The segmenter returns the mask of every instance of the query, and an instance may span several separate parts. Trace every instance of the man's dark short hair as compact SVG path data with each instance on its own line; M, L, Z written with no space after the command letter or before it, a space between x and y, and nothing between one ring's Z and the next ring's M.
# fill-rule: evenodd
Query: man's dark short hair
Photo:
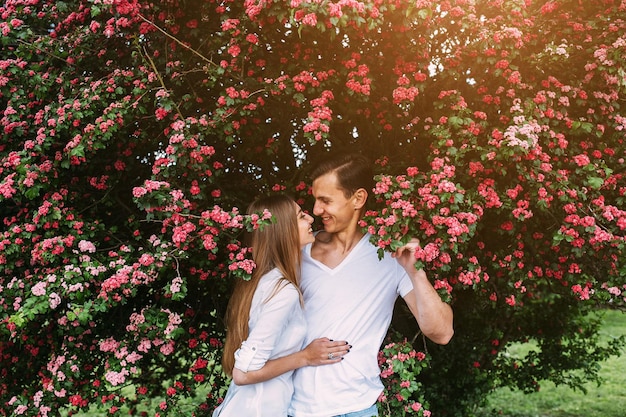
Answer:
M335 173L338 179L339 185L343 190L346 198L351 197L358 189L363 188L368 192L368 196L372 192L374 185L373 172L371 163L368 158L361 154L355 153L334 154L317 164L310 174L311 182L322 176L331 173Z

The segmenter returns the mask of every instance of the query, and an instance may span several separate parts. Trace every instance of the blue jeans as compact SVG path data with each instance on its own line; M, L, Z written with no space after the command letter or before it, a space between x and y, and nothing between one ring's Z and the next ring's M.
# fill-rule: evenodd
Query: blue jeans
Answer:
M374 405L366 409L350 413L333 416L334 417L378 417L378 413L377 406L375 403Z
M343 414L333 417L378 417L378 413L377 406L375 403L374 405L366 409L358 411L345 414Z

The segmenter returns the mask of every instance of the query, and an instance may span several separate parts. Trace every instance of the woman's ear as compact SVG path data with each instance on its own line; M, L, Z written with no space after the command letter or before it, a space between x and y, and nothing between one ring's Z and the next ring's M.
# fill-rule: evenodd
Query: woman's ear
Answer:
M359 210L364 207L367 200L368 195L367 191L363 188L360 188L355 192L353 196L354 204L354 208L355 210Z

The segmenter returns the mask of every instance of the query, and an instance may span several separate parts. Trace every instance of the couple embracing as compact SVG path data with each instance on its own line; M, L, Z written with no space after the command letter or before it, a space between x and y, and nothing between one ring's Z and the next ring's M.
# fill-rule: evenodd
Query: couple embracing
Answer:
M422 332L435 343L447 344L453 334L453 314L450 306L442 301L423 271L415 268L415 251L420 243L413 241L379 260L376 247L357 224L364 214L368 196L373 188L373 175L369 161L359 154L346 154L328 159L316 167L311 176L314 205L313 214L321 218L324 229L314 235L311 229L313 218L302 210L291 198L279 195L258 199L249 207L249 213L269 210L277 221L251 233L250 245L256 265L251 280L237 282L227 313L227 335L223 360L224 368L233 378L224 401L213 413L213 417L378 417L376 402L383 388L376 356L390 325L396 298L401 296L415 317Z

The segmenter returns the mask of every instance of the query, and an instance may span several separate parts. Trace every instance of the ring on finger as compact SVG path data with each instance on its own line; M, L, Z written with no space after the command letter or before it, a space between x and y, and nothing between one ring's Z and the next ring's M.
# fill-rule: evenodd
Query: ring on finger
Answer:
M331 351L331 353L328 353L328 359L330 360L334 359L334 355Z

